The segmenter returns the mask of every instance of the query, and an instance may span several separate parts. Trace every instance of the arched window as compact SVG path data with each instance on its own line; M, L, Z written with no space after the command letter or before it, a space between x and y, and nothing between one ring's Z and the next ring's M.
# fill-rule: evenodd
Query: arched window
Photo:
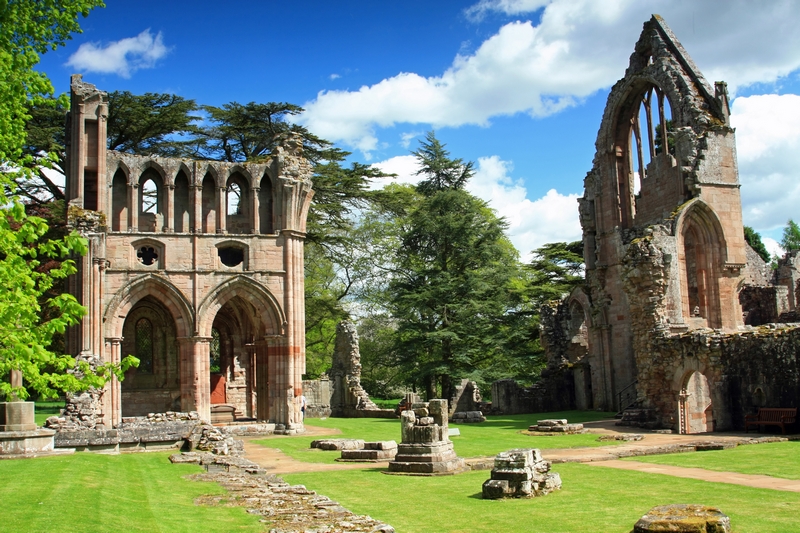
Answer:
M221 350L220 333L216 328L212 328L212 338L210 344L210 373L221 373Z
M238 183L233 182L229 182L227 189L227 215L238 215L242 213L241 198L241 188Z
M158 187L152 179L147 179L142 185L142 212L156 214L158 211Z
M135 340L136 356L140 362L138 368L138 373L152 374L153 370L153 330L152 323L147 318L141 318L136 322L135 329Z

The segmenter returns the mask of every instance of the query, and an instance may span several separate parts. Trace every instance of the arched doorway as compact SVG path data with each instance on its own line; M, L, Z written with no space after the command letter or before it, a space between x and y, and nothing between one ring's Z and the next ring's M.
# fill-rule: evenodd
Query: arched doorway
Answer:
M126 316L123 326L123 336L121 353L135 355L140 361L139 366L128 370L121 385L122 393L122 416L143 416L152 412L181 411L180 366L175 322L167 308L152 296L146 296L137 302Z
M215 315L211 332L210 355L211 403L213 412L215 405L228 405L234 408L236 418L255 418L256 412L255 361L254 340L256 336L257 312L254 306L244 298L236 296L226 302Z
M681 434L692 434L710 432L714 432L714 424L711 393L709 383L705 375L698 371L694 371L685 378L683 386L679 395L679 417Z

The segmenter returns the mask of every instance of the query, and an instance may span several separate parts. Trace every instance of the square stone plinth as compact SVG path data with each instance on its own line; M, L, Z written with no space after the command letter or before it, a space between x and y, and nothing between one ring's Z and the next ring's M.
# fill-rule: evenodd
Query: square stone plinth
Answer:
M21 431L33 431L37 429L34 416L34 402L0 402L0 432Z

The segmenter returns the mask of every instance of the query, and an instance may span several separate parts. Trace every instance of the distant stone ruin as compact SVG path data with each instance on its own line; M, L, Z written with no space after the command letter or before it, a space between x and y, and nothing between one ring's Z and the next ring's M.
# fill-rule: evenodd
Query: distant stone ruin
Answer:
M482 494L484 499L519 498L527 498L544 495L561 488L561 480L558 473L550 472L550 462L543 459L539 449L513 449L508 451L499 453L495 458L495 465L491 472L491 478L483 483Z
M344 321L337 325L335 346L333 356L332 367L329 374L332 387L330 403L331 417L394 417L394 411L379 408L369 397L360 382L361 372L359 341L356 325L350 322Z
M529 426L529 431L536 432L553 433L574 434L578 434L586 432L583 424L577 423L568 423L568 419L546 419L542 420L538 420L536 425Z
M579 409L597 409L620 412L626 424L692 433L743 428L745 415L763 407L800 407L800 376L796 371L800 349L800 261L797 253L785 256L774 279L766 264L745 241L734 131L730 123L729 95L725 82L708 83L663 19L655 14L644 26L624 75L611 89L599 130L593 167L584 180L585 192L579 203L585 262L585 283L562 300L542 307L540 332L548 366L534 387L521 387L511 380L493 384L493 410L509 413Z
M399 446L394 460L389 463L389 473L424 475L451 474L462 471L466 468L464 460L456 455L448 435L448 423L447 400L437 399L431 401L413 404L412 408L401 413L401 428L402 442Z

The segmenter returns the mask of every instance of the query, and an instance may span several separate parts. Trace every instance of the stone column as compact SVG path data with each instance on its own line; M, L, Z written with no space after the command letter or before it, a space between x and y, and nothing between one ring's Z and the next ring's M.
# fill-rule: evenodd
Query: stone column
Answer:
M130 220L128 231L131 232L139 232L138 214L139 212L138 191L139 183L133 183L129 188L129 203L130 207L129 212L129 222Z
M217 198L217 228L216 232L223 234L227 232L226 228L227 208L227 187L219 187Z
M164 221L163 232L168 233L172 233L175 227L173 217L174 219L174 193L175 187L173 183L166 186L166 201L164 213Z
M210 421L210 347L211 337L183 337L179 339L180 361L181 407L183 411L197 410L202 420Z
M108 109L106 105L99 105L97 109L97 211L105 213L110 213L108 198L109 189L107 185L106 166L106 160L107 152L106 148L107 130L107 121Z
M202 187L193 183L190 187L190 193L193 212L194 213L191 231L194 233L202 233L203 224L202 217Z
M260 234L260 215L259 211L260 207L259 202L260 202L259 198L260 188L256 187L251 189L252 200L251 205L252 212L251 221L251 233L256 234Z
M106 392L103 396L103 410L107 414L107 418L111 427L116 427L121 421L121 382L113 375L111 379L106 386ZM112 364L118 365L121 360L121 349L122 337L108 337L105 339L106 351Z

